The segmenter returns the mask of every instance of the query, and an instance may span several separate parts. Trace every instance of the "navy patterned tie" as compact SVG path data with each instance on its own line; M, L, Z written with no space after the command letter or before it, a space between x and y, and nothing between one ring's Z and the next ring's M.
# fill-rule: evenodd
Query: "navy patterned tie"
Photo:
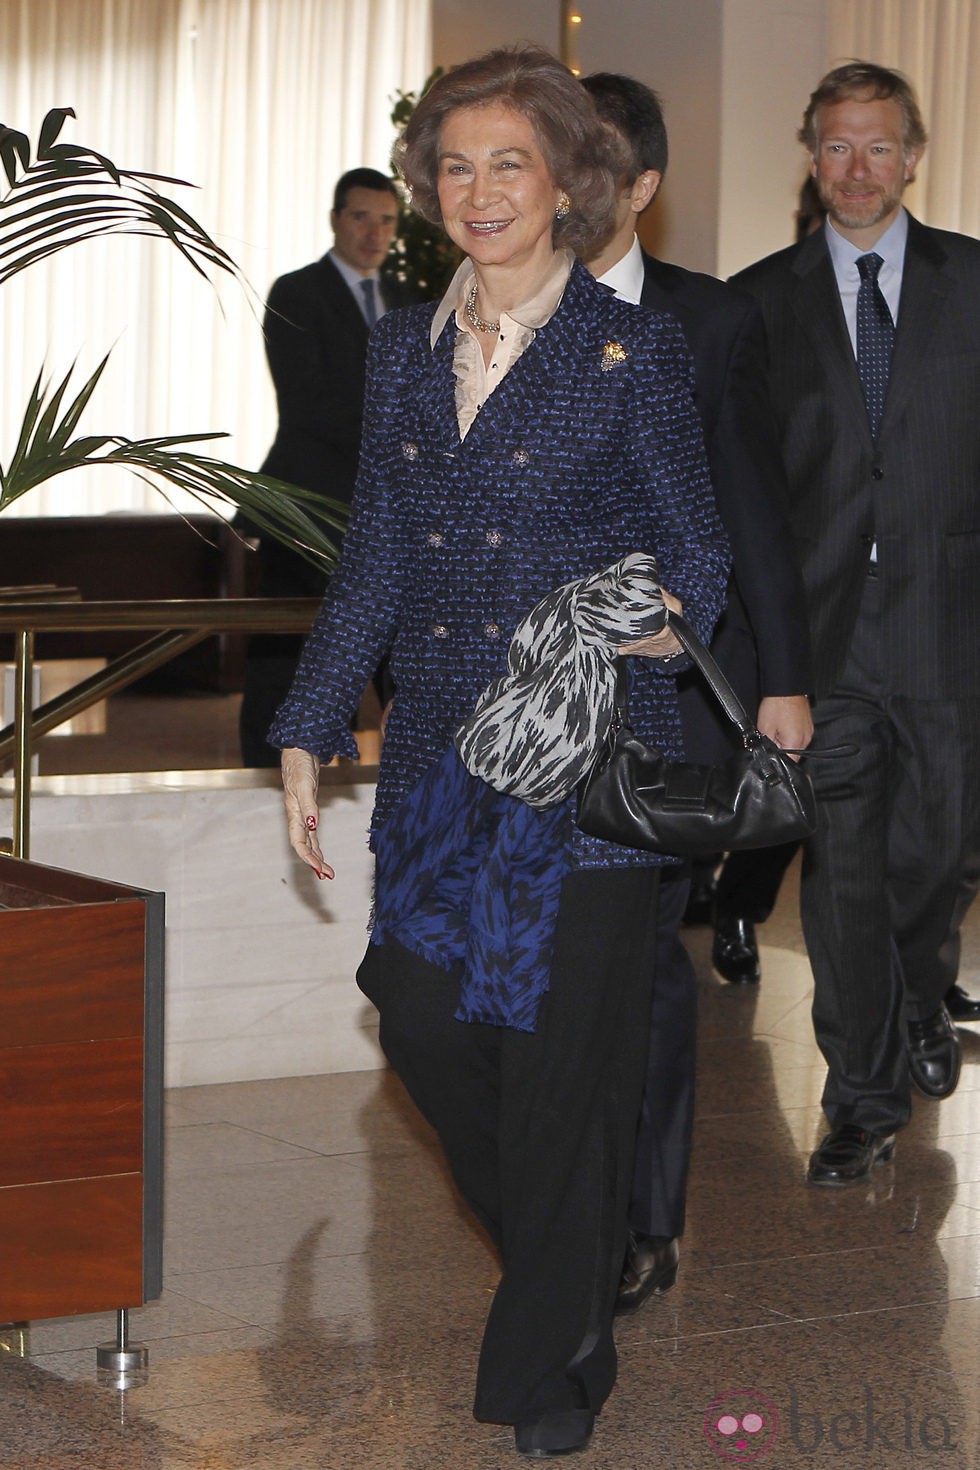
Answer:
M877 280L884 259L875 253L860 256L856 263L861 279L857 300L856 354L858 371L863 391L873 439L877 440L884 406L895 334L895 325Z
M365 314L369 328L373 328L378 319L373 278L365 278L360 282L365 304Z

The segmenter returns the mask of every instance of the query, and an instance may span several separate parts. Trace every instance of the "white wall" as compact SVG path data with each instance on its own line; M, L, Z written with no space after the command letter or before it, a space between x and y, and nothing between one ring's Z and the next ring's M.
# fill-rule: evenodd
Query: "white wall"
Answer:
M632 0L613 6L585 0L579 47L582 71L623 71L657 90L663 102L668 131L670 162L660 195L640 226L643 243L654 253L701 271L715 271L719 222L719 140L722 91L722 24L724 0L687 0L683 3L642 4Z
M434 66L451 67L498 45L530 41L544 46L558 54L560 47L560 5L559 0L481 0L432 0L432 45Z
M254 771L199 772L40 778L33 783L31 856L34 861L166 893L165 1082L168 1087L379 1068L385 1065L377 1040L377 1015L352 980L366 947L374 868L366 840L375 785L346 770L324 772L322 807L336 859L336 880L320 884L288 849L278 773ZM10 781L0 781L0 831L9 830Z
M807 174L806 155L796 136L808 98L829 64L826 58L826 6L822 0L725 0L722 45L723 90L721 103L719 225L717 248L717 273L726 276L769 253L793 242L799 189Z

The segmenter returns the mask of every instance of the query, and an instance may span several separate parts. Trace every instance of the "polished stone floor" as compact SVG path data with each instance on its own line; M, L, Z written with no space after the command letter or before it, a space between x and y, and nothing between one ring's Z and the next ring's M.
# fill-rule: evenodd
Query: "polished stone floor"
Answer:
M509 1430L472 1421L470 1401L478 1339L497 1274L492 1253L458 1208L435 1150L391 1073L359 1073L180 1090L168 1096L165 1291L162 1300L132 1314L131 1335L149 1346L148 1381L123 1392L97 1381L94 1346L114 1334L111 1316L42 1322L0 1330L0 1468L39 1470L492 1470L519 1464ZM709 972L706 931L687 931L701 978L700 1096L687 1229L677 1287L618 1325L621 1375L589 1450L575 1461L592 1470L674 1470L753 1462L768 1470L813 1466L865 1470L936 1466L977 1470L980 1460L980 1026L962 1031L965 1067L956 1096L939 1105L920 1099L893 1164L878 1169L870 1186L839 1192L805 1187L803 1163L822 1127L818 1103L822 1074L808 1025L809 976L795 915L795 875L791 873L776 913L763 932L763 982L759 988L725 988ZM967 926L964 978L980 991L980 919Z

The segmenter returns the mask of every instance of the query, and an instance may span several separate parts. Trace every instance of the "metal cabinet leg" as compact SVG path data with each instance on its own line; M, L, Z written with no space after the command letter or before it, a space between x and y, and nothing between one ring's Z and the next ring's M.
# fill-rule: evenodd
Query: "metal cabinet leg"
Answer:
M117 1336L115 1341L101 1344L96 1350L97 1366L101 1372L112 1375L118 1380L125 1380L134 1385L145 1377L148 1367L149 1351L144 1344L130 1344L129 1337L128 1309L122 1308L117 1311ZM119 1386L127 1386L122 1381Z

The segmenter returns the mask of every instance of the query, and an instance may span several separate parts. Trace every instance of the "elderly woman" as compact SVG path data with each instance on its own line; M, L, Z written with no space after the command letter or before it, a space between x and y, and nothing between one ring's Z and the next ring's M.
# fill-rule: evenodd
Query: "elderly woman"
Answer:
M322 854L315 786L319 761L355 754L348 721L372 672L387 652L397 687L379 771L371 841L378 858L375 927L357 981L378 1008L384 1052L439 1136L461 1192L498 1246L504 1267L483 1337L474 1410L478 1419L514 1424L517 1450L535 1459L582 1449L615 1379L612 1308L623 1259L633 1143L643 1079L655 933L658 857L586 838L575 828L570 800L538 811L507 795L491 811L476 798L460 828L459 790L446 753L484 690L504 674L511 635L541 598L636 551L652 554L672 598L707 638L723 600L728 552L710 491L684 339L674 322L616 300L581 265L611 228L622 161L580 84L547 52L525 47L494 52L450 71L422 98L397 149L416 210L442 225L467 256L441 303L388 314L372 334L359 480L343 555L270 738L281 748L291 844L321 878L334 876ZM673 673L678 646L667 628L621 645L632 666L631 715L637 735L681 756ZM437 870L430 854L452 828L454 868ZM509 967L539 976L536 986L509 989Z

